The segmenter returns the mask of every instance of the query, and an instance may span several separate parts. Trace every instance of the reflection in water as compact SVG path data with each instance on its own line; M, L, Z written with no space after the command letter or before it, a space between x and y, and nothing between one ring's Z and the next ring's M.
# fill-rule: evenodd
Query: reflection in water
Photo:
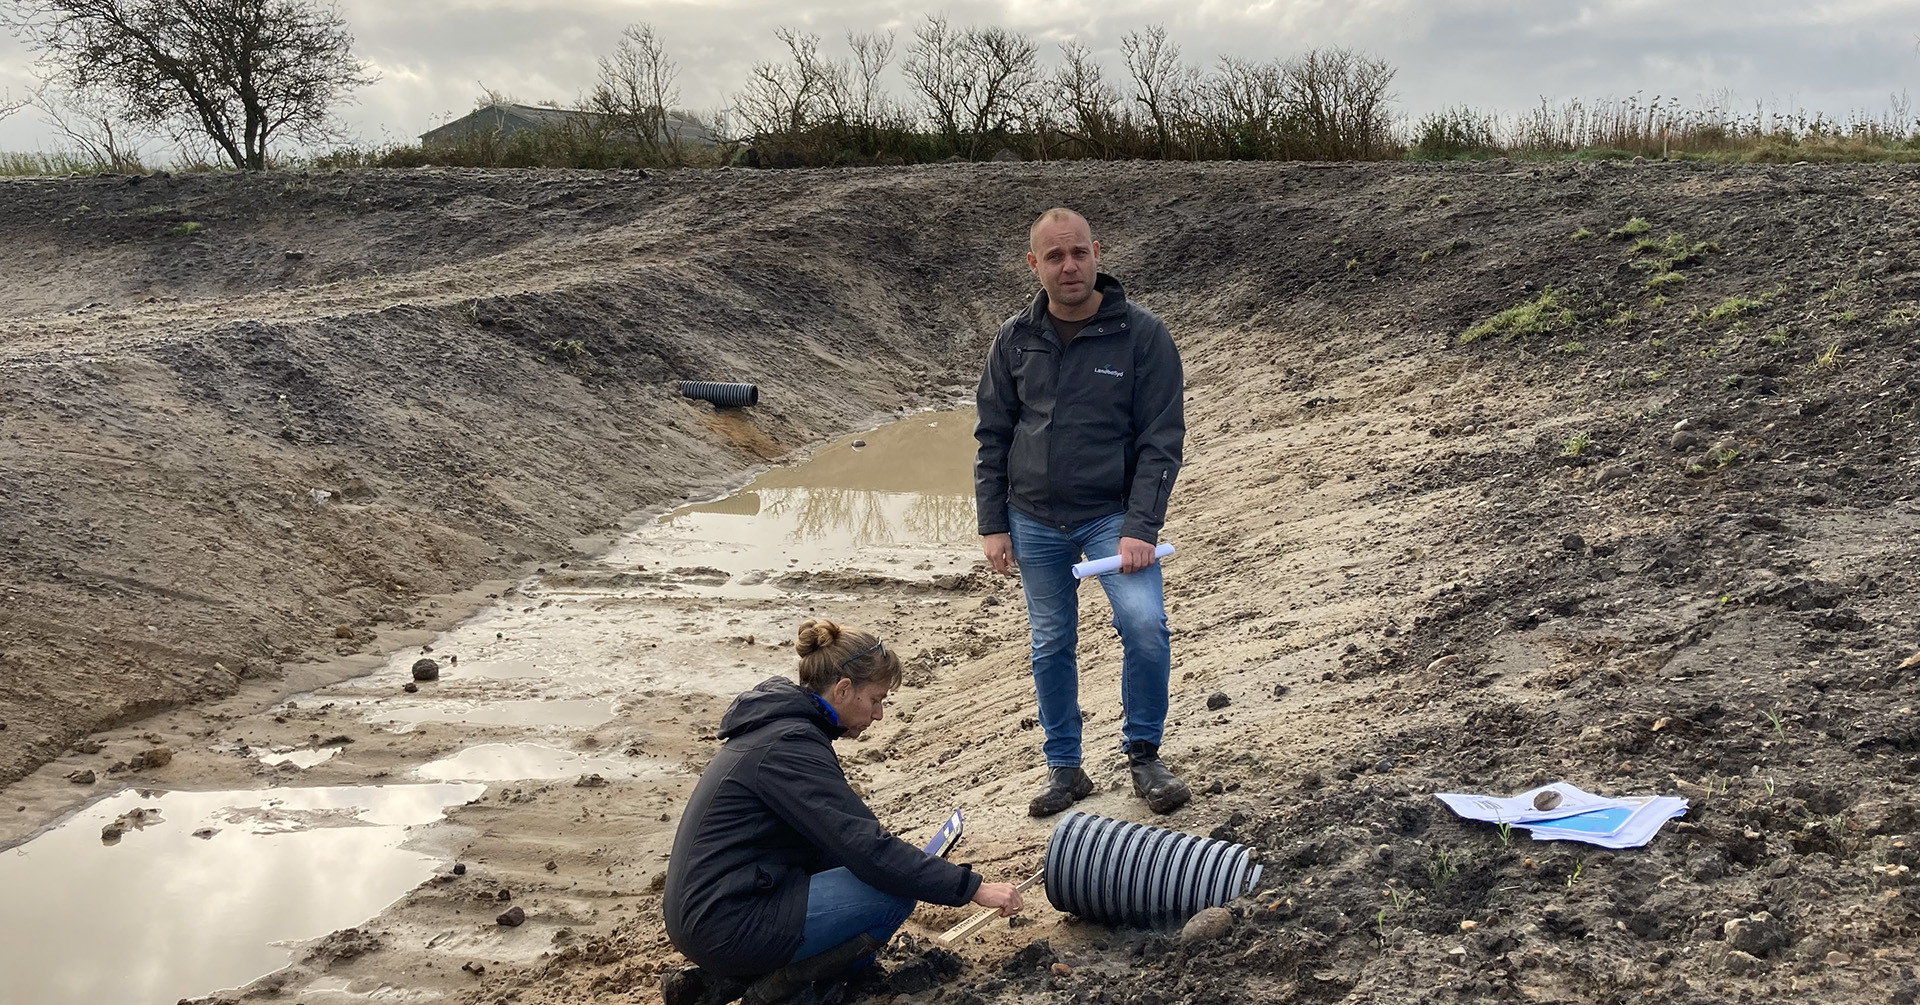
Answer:
M976 529L971 473L974 448L972 411L922 415L827 445L802 464L769 470L741 492L720 500L682 508L661 519L671 529L747 552L748 564L774 565L795 554L776 545L803 546L800 557L832 562L848 549L903 546L920 547L964 546L973 543ZM850 446L857 438L866 444L857 450Z
M9 924L0 940L0 999L45 1005L174 1001L244 984L289 963L289 951L275 942L306 939L360 924L431 874L437 860L400 847L411 827L439 820L445 807L479 797L484 785L436 784L224 792L122 793L91 806L62 826L0 856L0 888L11 905L31 911L31 924ZM136 808L157 809L160 819L107 846L99 836L103 824Z

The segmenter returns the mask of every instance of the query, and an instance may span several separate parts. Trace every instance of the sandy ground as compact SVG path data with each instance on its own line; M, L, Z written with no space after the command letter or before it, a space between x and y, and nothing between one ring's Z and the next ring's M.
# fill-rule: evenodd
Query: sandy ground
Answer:
M1257 846L1267 871L1224 935L1202 943L1102 928L1036 906L948 957L907 940L888 959L903 1000L1350 1001L1902 1000L1914 992L1914 660L1916 313L1918 175L1897 169L1492 164L1475 166L1025 165L771 174L401 174L27 181L0 186L11 300L0 367L0 530L7 599L0 763L12 777L0 842L20 842L102 790L379 783L475 742L524 734L434 723L397 733L354 712L356 687L392 699L418 649L478 610L549 599L633 569L604 551L609 535L828 436L963 397L992 326L1024 296L1017 237L1038 208L1072 202L1096 221L1111 269L1172 324L1188 364L1189 455L1165 534L1183 548L1167 579L1177 667L1166 754L1199 795L1162 824ZM603 609L615 655L651 675L594 692L614 717L550 735L569 750L680 766L653 777L501 785L449 813L447 858L470 868L428 880L365 924L314 943L243 996L265 1000L654 1001L658 971L679 962L660 933L657 889L678 806L712 742L729 683L791 663L780 643L809 609L901 638L918 671L889 718L842 758L883 819L919 836L956 804L970 817L963 857L996 877L1037 869L1051 825L1022 812L1041 775L1017 585L981 571L958 545L923 556L951 578L822 567L759 598L650 600L682 615L655 623ZM1433 791L1514 791L1558 777L1606 794L1676 793L1694 806L1641 851L1532 844L1451 818ZM1117 729L1117 646L1088 590L1081 651L1090 745ZM1460 345L1464 329L1553 288L1570 308L1552 332ZM736 417L675 398L663 381L691 375L760 381L768 406ZM1147 821L1115 751L1093 761L1094 812ZM304 771L266 770L232 748L307 748L338 736L343 753ZM642 651L692 638L676 679ZM922 938L965 914L925 908L908 927ZM174 752L165 766L108 773L156 744ZM530 920L502 928L503 889Z

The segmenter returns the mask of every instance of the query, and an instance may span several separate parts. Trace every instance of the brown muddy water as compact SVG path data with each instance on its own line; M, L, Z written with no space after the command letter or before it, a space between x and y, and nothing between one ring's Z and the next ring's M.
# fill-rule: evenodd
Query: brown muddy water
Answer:
M422 784L203 792L125 791L93 804L50 833L0 855L0 888L16 909L31 908L34 924L0 939L0 1001L38 1004L168 1002L246 983L289 963L289 953L280 943L357 925L431 875L452 853L429 828L450 807L482 795L479 784ZM103 839L103 827L126 819L118 839Z
M360 925L452 861L463 840L441 821L445 808L479 798L490 784L576 777L663 779L686 770L637 750L662 701L689 694L730 695L792 668L794 628L854 582L876 576L913 583L968 571L978 558L971 483L972 411L919 414L823 445L803 463L768 470L736 493L666 513L592 559L559 564L504 590L496 603L422 648L400 651L373 673L292 697L268 713L320 707L397 734L423 727L454 739L451 751L395 774L421 784L299 787L306 769L353 761L337 748L221 749L274 767L274 789L221 792L122 790L81 808L55 828L0 854L0 892L35 915L36 924L12 926L0 944L0 1001L55 1005L178 1000L238 987L286 965L300 942ZM439 662L440 677L406 694L413 663L425 655ZM103 842L102 828L132 812L122 836Z

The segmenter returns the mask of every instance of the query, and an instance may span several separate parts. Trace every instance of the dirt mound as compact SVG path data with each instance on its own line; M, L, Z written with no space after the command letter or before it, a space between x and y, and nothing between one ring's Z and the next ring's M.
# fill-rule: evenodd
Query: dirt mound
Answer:
M1027 291L1016 236L1040 208L1071 203L1094 219L1108 268L1171 323L1188 363L1189 456L1166 533L1182 547L1168 580L1178 666L1166 754L1202 795L1166 823L1260 847L1267 873L1217 940L1111 932L1042 912L893 990L971 1000L1202 1001L1734 1000L1775 994L1832 1002L1912 997L1920 732L1914 729L1920 390L1920 175L1908 168L1492 165L959 165L895 171L635 174L446 172L5 182L0 265L20 288L0 353L1 776L18 776L87 730L455 614L433 598L561 554L629 514L726 481L772 454L971 387L984 339ZM956 578L950 605L919 615L895 583L812 580L795 585L866 591L932 636L908 712L851 759L883 818L960 801L1019 807L1039 769L1017 588ZM1693 807L1643 850L1541 844L1452 818L1433 791L1514 791L1557 777L1606 794L1678 793ZM531 1002L643 987L669 964L651 899L548 964L492 964L467 1001L510 991ZM995 809L965 854L997 874L1032 870L1048 825ZM676 377L758 381L764 407L722 420L667 386ZM1111 726L1113 639L1084 632L1091 730ZM1110 756L1091 764L1102 812L1139 815Z

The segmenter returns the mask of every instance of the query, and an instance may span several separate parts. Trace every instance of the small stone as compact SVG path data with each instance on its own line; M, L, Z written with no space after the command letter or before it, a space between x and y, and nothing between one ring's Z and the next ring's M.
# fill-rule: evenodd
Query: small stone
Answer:
M403 692L408 693L417 693L419 690L418 685L412 682L408 682L402 685Z
M1754 972L1759 969L1761 965L1760 960L1751 954L1737 949L1728 951L1724 964L1728 974L1735 976L1743 976Z
M1853 961L1849 954L1839 951L1829 951L1825 957L1825 961L1829 966L1836 967L1842 967L1850 965Z
M1054 975L1062 977L1069 977L1074 973L1073 968L1068 964L1061 962L1056 962L1051 967L1051 971Z
M96 781L95 772L90 769L82 769L71 772L66 775L67 780L75 784L86 785L93 785Z
M1723 938L1733 949L1756 957L1765 955L1786 945L1788 941L1787 935L1771 914L1763 911L1746 918L1730 920L1723 924Z
M1225 907L1208 907L1192 917L1180 931L1179 942L1186 944L1213 940L1225 935L1231 927L1232 915Z
M1631 469L1621 464L1609 464L1602 467L1595 473L1594 480L1596 484L1607 484L1628 479L1631 475Z
M429 658L422 658L413 663L411 669L412 676L414 681L433 681L438 679L440 670L438 662Z
M335 626L333 633L334 637L340 639L351 639L355 637L354 630L349 625L342 624Z
M1447 655L1437 658L1429 663L1426 669L1431 673L1444 673L1452 670L1461 663L1462 657L1458 655Z
M1227 707L1231 704L1231 699L1225 692L1214 692L1207 700L1207 706L1209 710L1218 710Z
M101 834L103 842L111 842L119 840L125 833L126 827L123 821L117 819L103 826Z
M77 753L85 755L97 754L103 749L102 744L98 741L90 739L84 739L75 743L72 749Z
M863 439L855 439L851 444L852 449L861 449L867 446L867 441Z
M192 836L198 839L205 840L210 840L219 833L219 829L210 827L203 827L192 832Z
M556 872L558 867L556 860L550 859L544 865L545 870L549 872Z
M164 746L159 746L136 754L129 760L129 768L133 770L142 770L162 767L170 763L173 756L171 749Z
M467 871L467 867L465 863L455 863L452 869L452 875L461 876L465 875Z
M1552 810L1562 802L1562 796L1560 792L1553 790L1548 790L1537 793L1532 802L1536 810L1545 811Z
M1696 432L1691 430L1682 430L1674 433L1670 439L1670 448L1675 452L1684 452L1696 449L1704 443L1704 438Z
M1290 690L1288 685L1282 683L1274 685L1272 696L1276 699L1282 698L1288 694Z
M1568 533L1562 538L1561 545L1564 550L1575 552L1584 552L1587 544L1581 534L1575 533Z
M512 894L508 889L502 888L495 894L495 899L500 902L507 902L512 900Z
M524 923L526 917L525 912L520 906L516 905L496 917L496 923L501 926L508 927L516 927Z
M576 781L576 787L594 788L607 786L608 782L602 775L595 773L583 776Z
M1462 920L1459 925L1461 931L1466 932L1475 931L1478 927L1478 922L1471 920Z
M476 961L470 961L462 965L462 970L473 974L477 976L484 974L486 970L484 965Z

